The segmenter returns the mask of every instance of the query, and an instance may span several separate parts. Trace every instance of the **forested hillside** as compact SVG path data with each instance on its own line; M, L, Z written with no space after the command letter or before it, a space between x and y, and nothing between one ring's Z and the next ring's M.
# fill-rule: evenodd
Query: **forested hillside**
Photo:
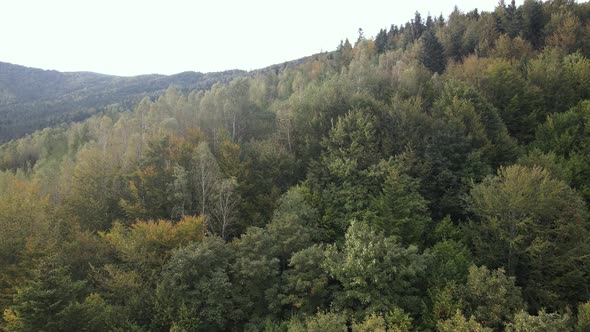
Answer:
M215 83L228 81L246 72L237 70L215 73L186 72L170 76L158 75L146 75L131 77L121 77L85 72L73 72L67 73L31 68L0 62L0 143L14 138L18 138L43 128L85 119L104 110L129 108L136 104L145 96L159 96L169 86L173 84L189 90L194 89L208 89Z
M418 13L407 23L376 32L375 38L342 41L335 51L316 55L283 70L266 70L203 90L183 91L171 87L159 98L146 97L129 110L111 109L78 123L45 129L0 146L0 302L3 313L0 329L7 331L577 331L590 330L590 41L590 4L563 0L545 1L526 0L522 6L500 2L494 12L454 10L448 17L423 17Z

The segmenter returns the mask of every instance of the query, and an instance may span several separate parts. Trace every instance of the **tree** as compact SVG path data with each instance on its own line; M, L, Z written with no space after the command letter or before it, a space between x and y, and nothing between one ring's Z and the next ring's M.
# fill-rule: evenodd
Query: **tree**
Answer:
M396 307L384 315L372 314L365 317L364 320L357 322L353 321L352 326L352 332L383 332L387 331L398 332L408 332L412 330L412 318L401 309Z
M204 217L185 216L179 221L175 223L165 220L151 221L137 221L129 227L127 227L118 222L107 232L99 233L104 240L114 248L122 261L141 268L147 274L159 269L170 256L171 250L179 246L200 241L204 238L205 232Z
M536 140L532 145L542 151L547 152L552 151L558 155L566 158L570 158L574 154L580 149L586 135L586 114L590 109L590 103L584 103L563 113L556 113L548 116L546 122L538 126L536 132Z
M424 30L425 26L420 13L416 10L415 15L413 20L411 20L411 25L412 41L418 40L421 37Z
M427 68L433 72L440 74L445 70L446 65L446 61L444 53L444 48L432 30L427 30L424 34L422 38L422 49L420 59L423 65Z
M216 237L206 237L202 243L192 243L185 247L174 251L170 259L163 268L157 290L157 297L159 301L159 309L161 313L161 323L168 328L175 330L224 330L228 328L233 316L232 285L230 279L230 263L234 257L230 246L224 243L223 239Z
M486 72L485 79L482 89L487 97L497 109L510 133L514 137L520 142L527 143L531 141L535 126L540 122L545 115L543 112L542 92L539 88L528 83L523 76L521 71L508 61L501 59L497 59L488 66ZM529 73L529 82L541 83L532 79L533 75ZM499 41L504 39L500 37Z
M463 234L459 228L453 224L449 216L439 222L434 232L434 239L437 241L430 249L431 256L427 263L427 280L430 289L441 289L451 283L462 284L466 282L469 268L472 264L473 260L473 256L468 248L463 242Z
M320 164L312 168L308 175L308 182L313 192L321 198L322 226L330 237L342 237L352 217L361 219L368 206L371 185L367 178L369 168L379 161L379 147L380 139L376 132L376 118L368 111L357 110L348 113L339 119L323 142L326 151L321 154Z
M560 48L568 54L577 50L579 46L581 23L579 18L570 12L562 12L560 13L552 13L549 25L553 32L547 39L547 45L553 47Z
M522 20L520 11L516 8L515 0L512 0L509 5L505 5L504 0L501 0L496 9L494 13L497 21L497 28L499 32L508 34L509 38L514 38L520 33L521 29Z
M155 289L156 282L154 277L159 276L160 271L154 272L143 270L137 267L133 268L129 268L129 264L107 264L99 268L94 268L91 279L93 283L94 289L106 305L104 311L112 311L116 313L115 316L119 316L123 317L124 321L119 327L124 329L138 331L142 327L144 328L155 325L157 314L156 308Z
M457 319L456 315L457 311L461 311L464 305L462 302L459 294L460 290L460 286L452 282L441 288L429 289L429 296L432 306L425 311L425 315L422 318L422 325L426 328L432 328L444 321L455 320ZM475 320L472 315L473 320Z
M19 179L11 174L6 180L6 190L0 190L0 303L0 309L7 308L13 297L17 286L25 280L30 277L39 259L51 253L60 241L55 235L56 226L51 215L51 202L48 196L42 193L37 183L32 183Z
M245 225L261 227L268 223L281 195L287 191L289 187L296 183L301 167L293 154L288 152L284 146L273 140L265 140L263 141L253 141L243 146L243 162L249 166L239 173L238 180L240 184L239 189L240 195L243 199L240 205L240 212Z
M176 165L178 166L174 166L173 175L174 181L168 184L169 200L173 203L172 214L172 218L176 218L183 217L187 212L191 210L191 201L192 199L190 191L189 186L188 172L182 166Z
M214 156L210 151L207 142L203 142L198 145L192 158L193 170L198 193L199 200L198 204L201 215L205 216L207 211L208 204L212 197L211 196L218 181L219 181L220 173L219 167Z
M508 167L501 167L496 177L488 177L481 183L474 186L470 193L469 206L476 218L471 224L472 243L479 261L491 267L504 267L509 275L517 277L517 284L522 286L526 301L535 309L545 306L549 308L559 308L568 303L572 305L587 298L589 294L587 287L580 288L573 285L587 285L589 280L590 252L586 239L588 232L586 224L587 217L584 202L569 186L562 181L552 178L548 171L538 167L529 168L517 165Z
M456 95L452 98L444 93L433 108L433 123L430 129L429 140L424 144L422 161L426 174L420 174L422 187L421 194L429 201L432 214L434 218L442 218L447 215L456 218L462 217L464 213L462 196L467 192L469 188L467 179L480 179L491 172L489 151L491 143L482 120L484 114L479 115L474 103L468 98L462 98ZM451 85L450 91L454 90Z
M466 16L455 6L453 11L450 15L445 29L441 29L441 40L444 44L447 57L456 61L460 61L466 54L464 47L464 40L466 28Z
M568 314L548 313L544 310L540 310L537 315L531 315L523 311L516 314L512 323L509 323L506 328L506 332L517 332L540 331L554 332L561 331L566 331L571 330L571 318Z
M387 47L387 33L385 29L381 29L375 38L375 44L376 50L378 54L385 52L385 51Z
M368 332L372 331L385 332L387 328L387 326L384 318L381 316L373 314L366 317L363 321L357 322L353 322L352 327L352 332Z
M215 156L221 172L225 177L238 177L243 170L244 166L239 156L242 154L241 148L242 149L241 145L230 141L229 139L223 139L218 143L217 143L213 152Z
M443 332L490 332L493 330L482 326L475 320L473 316L468 320L464 317L460 310L457 310L456 314L451 318L447 320L438 322L437 327L438 331Z
M214 205L214 209L212 213L213 217L209 224L209 228L212 233L220 236L225 239L230 233L231 227L235 224L237 217L237 209L240 199L236 190L237 182L234 177L222 180L216 185L214 195L215 202Z
M75 281L71 280L67 268L57 265L49 260L39 266L35 273L34 278L27 283L24 287L19 290L14 299L14 304L11 309L19 323L14 325L21 326L19 330L28 331L58 331L68 327L64 325L64 320L68 320L68 308L82 299L86 289L86 281Z
M545 25L545 19L543 13L542 2L535 0L525 0L521 7L523 23L523 36L530 42L534 49L540 49L543 45L543 29Z
M496 41L496 47L493 53L496 57L503 58L509 60L511 64L520 62L521 63L526 63L532 56L533 52L529 43L524 40L520 37L512 39L503 33Z
M302 332L306 331L311 332L344 332L348 331L347 322L347 317L339 313L329 312L319 312L312 316L306 317L304 321L302 321L296 318L290 321L288 327L288 332Z
M281 260L281 270L285 269L292 254L301 250L309 247L316 241L321 238L317 223L319 218L317 209L308 202L308 194L305 188L296 186L285 193L279 201L278 207L274 211L271 222L266 225L265 228L274 244L272 250L274 254Z
M242 78L236 78L226 88L226 94L221 113L223 128L229 133L232 141L235 142L240 142L245 134L245 118L249 108L253 106L249 99L249 95L250 81Z
M491 271L484 266L480 267L470 266L467 281L462 291L462 300L465 306L465 313L473 317L484 326L492 328L496 330L500 330L506 321L510 320L517 311L523 309L524 305L519 287L515 286L515 277L506 277L502 269Z
M322 246L318 245L314 245L293 254L289 262L290 269L286 270L282 276L284 283L283 295L281 293L281 302L286 305L289 305L292 310L304 314L312 314L319 308L326 308L330 305L335 287L329 283L330 279L328 272L323 268L324 256L324 250Z
M358 37L356 42L355 43L355 48L359 46L360 44L361 43L366 40L364 34L364 32L362 28L359 28L358 31Z
M333 306L338 309L348 311L356 317L361 318L372 313L386 312L392 307L397 306L409 312L417 312L419 306L416 300L420 291L418 287L420 278L425 268L425 256L419 254L416 246L405 248L400 245L394 237L387 238L371 229L367 224L360 222L353 222L347 231L345 241L341 250L334 245L326 247L325 262L325 267L333 278L341 285L341 290L336 292Z
M71 216L78 219L82 227L92 231L108 229L114 220L123 216L119 201L123 191L123 187L117 163L105 150L101 150L99 146L91 146L87 146L78 153L77 162L72 175L72 186L65 198L65 207Z
M126 319L122 312L117 310L119 308L109 305L98 293L92 293L81 302L76 302L65 308L63 312L59 315L61 319L59 331L70 330L96 332L104 331L105 329L114 330L129 328L127 324Z
M326 153L324 154L326 162L333 173L343 176L350 174L356 169L361 170L366 169L378 160L379 139L376 135L376 118L370 110L359 110L349 112L343 116L338 118L336 123L330 131L328 136L323 143Z
M561 179L568 181L584 198L588 204L590 201L590 184L587 180L590 173L590 169L588 160L590 144L588 137L590 103L586 102L582 102L577 106L564 113L556 113L548 116L546 122L538 126L536 132L536 139L531 145L548 154L553 157L555 166L552 170L555 173L561 175Z
M533 87L539 90L537 99L541 102L538 108L537 114L538 124L545 120L546 115L553 112L564 112L578 103L576 93L581 90L576 86L576 80L568 77L564 60L564 54L563 50L553 47L546 47L541 54L529 62L529 67L527 71L527 80L532 83ZM588 71L577 68L581 74ZM525 109L532 109L528 107Z
M169 185L174 183L174 171L175 161L180 161L181 157L177 155L177 150L183 150L179 145L180 141L169 136L164 136L149 142L148 146L141 164L129 178L129 197L120 197L119 204L130 219L163 218L171 218L173 206L169 198Z
M395 307L385 314L385 322L386 320L388 330L394 332L408 332L412 330L413 320L409 314L405 313L403 309Z
M280 260L277 256L273 239L264 228L250 227L240 238L233 241L232 245L237 256L232 266L232 275L233 293L239 312L238 320L241 326L248 326L257 330L267 316L277 316L281 308L279 297L280 273Z
M416 180L400 172L398 168L390 163L382 162L371 169L369 178L381 184L379 192L370 196L368 210L365 214L365 219L375 230L384 232L385 236L397 236L403 245L420 244L424 242L424 235L431 223L426 200L418 193L419 186Z
M586 332L590 330L590 301L588 302L579 304L577 310L577 315L576 332Z
M341 44L338 48L337 50L339 55L340 64L340 68L344 67L348 67L353 58L353 48L349 40L345 39L344 43L341 42Z

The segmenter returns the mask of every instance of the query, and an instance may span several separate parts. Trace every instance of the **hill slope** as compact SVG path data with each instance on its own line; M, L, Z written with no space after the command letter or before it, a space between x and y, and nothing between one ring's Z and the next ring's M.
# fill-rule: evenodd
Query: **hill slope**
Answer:
M185 72L173 75L145 75L130 77L122 77L86 72L60 72L52 70L44 70L0 62L0 142L19 137L45 127L71 121L81 120L110 104L122 104L128 106L134 104L144 96L159 94L170 85L178 85L185 89L207 89L217 82L225 82L246 72L238 70L232 70L214 73Z
M521 6L501 1L493 12L455 10L447 17L422 19L419 13L407 24L380 30L374 39L345 40L336 51L251 72L200 92L170 88L157 98L146 98L124 112L109 109L82 121L41 130L0 146L0 324L0 331L285 331L587 331L590 324L590 58L590 4L555 0L543 2L528 0Z

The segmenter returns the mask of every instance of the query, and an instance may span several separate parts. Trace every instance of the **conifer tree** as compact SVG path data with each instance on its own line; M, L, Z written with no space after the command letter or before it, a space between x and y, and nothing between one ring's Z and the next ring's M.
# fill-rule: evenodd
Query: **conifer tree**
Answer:
M432 30L428 30L423 36L422 43L421 61L424 66L430 70L436 73L442 73L445 69L446 63L444 53L444 48Z

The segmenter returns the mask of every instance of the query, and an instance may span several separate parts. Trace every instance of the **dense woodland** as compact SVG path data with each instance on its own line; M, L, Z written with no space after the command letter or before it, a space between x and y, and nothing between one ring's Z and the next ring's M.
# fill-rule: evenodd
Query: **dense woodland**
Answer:
M448 17L422 17L418 12L409 23L381 30L371 39L360 30L358 40L341 42L336 51L319 54L301 63L242 77L201 90L186 92L172 86L158 98L145 98L130 109L115 107L81 122L44 129L0 146L0 302L3 313L0 330L18 331L590 331L590 15L590 3L526 0L522 6L500 1L494 12L454 10Z
M134 107L145 95L152 97L161 95L171 83L186 90L195 89L208 89L214 84L220 82L228 82L233 78L244 75L245 71L233 70L216 73L185 72L170 76L158 75L144 75L129 77L122 77L86 72L68 72L64 73L51 70L44 70L0 62L0 144L12 139L23 137L37 130L74 121L80 121L113 109Z

